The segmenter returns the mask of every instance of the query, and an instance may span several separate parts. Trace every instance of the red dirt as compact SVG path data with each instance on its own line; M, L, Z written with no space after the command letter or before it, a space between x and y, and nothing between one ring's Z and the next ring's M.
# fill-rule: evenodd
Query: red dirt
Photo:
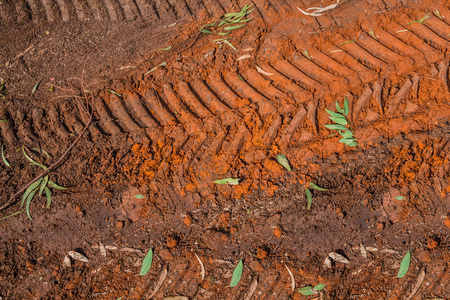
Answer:
M83 110L83 96L95 111L96 121L52 178L70 189L54 192L51 210L44 209L44 201L37 197L31 206L32 222L23 214L0 222L5 233L0 239L0 297L7 299L146 299L182 295L192 299L275 299L307 299L296 291L305 285L326 284L323 295L330 299L406 299L425 269L425 278L413 299L449 297L449 212L450 201L449 86L450 12L447 4L436 1L344 1L336 8L317 18L302 15L295 7L327 6L328 1L260 1L256 1L251 21L227 36L236 49L210 41L220 35L199 34L200 27L220 19L225 12L238 11L247 2L231 1L158 1L146 7L147 1L112 1L112 6L71 6L67 14L44 4L41 11L30 4L31 14L22 13L11 4L0 3L12 16L0 18L12 27L1 31L11 39L0 51L7 58L0 72L8 92L0 110L0 131L5 153L13 168L0 169L5 183L0 191L5 200L35 175L35 171L15 149L22 145L45 148L52 156L42 163L49 165L58 158L87 122L87 115ZM336 100L342 104L344 96L351 102L349 119L359 147L347 147L323 125L331 123L325 109L334 110ZM151 247L156 255L148 275L138 276L144 253ZM412 263L406 277L395 279L403 254L412 249ZM245 267L242 279L236 288L228 287L235 264L242 259ZM87 255L89 262L73 261L69 268L62 263L69 250ZM312 209L307 211L305 191L311 181L329 191L312 191ZM349 264L333 261L329 269L322 265L331 251L347 257ZM277 153L286 155L293 171L288 173L276 160ZM227 177L240 178L239 185L218 185L212 182ZM37 93L30 94L32 86L43 78ZM292 292L289 270L294 274L296 290ZM16 211L20 204L3 211L3 216ZM202 279L199 258L205 266L206 277ZM114 26L106 20L125 19ZM425 22L412 22L429 13ZM77 20L71 25L58 20ZM83 20L81 10L92 19ZM248 293L257 282L253 296ZM155 50L171 46L169 51Z

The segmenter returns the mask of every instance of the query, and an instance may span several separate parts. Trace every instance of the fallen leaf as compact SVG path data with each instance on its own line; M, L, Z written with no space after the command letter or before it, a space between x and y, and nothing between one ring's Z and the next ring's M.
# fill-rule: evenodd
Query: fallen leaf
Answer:
M251 58L252 56L249 54L245 54L236 59L236 61L238 61Z
M360 249L361 253L364 258L367 258L367 252L365 247L363 246L365 245L360 244Z
M152 264L153 257L153 253L152 248L150 248L147 253L143 261L141 269L139 273L140 276L143 276L147 274Z
M201 275L202 281L204 280L205 276L205 269L203 264L199 257L197 256L198 255L194 253L201 267Z
M162 272L161 272L159 280L150 296L147 298L150 299L158 292L167 276L167 274L168 272L166 267L165 266Z
M271 73L265 71L261 68L258 66L256 66L257 71L262 74L267 76L271 76L275 74Z
M69 251L68 254L72 259L77 260L83 262L88 262L89 260L82 254L75 251Z
M333 252L332 252L328 254L329 257L335 261L347 264L349 264L349 261L343 256L337 253Z
M248 292L245 298L243 299L246 300L251 300L252 297L254 293L255 292L258 285L258 282L256 278L254 278L251 284Z
M409 249L405 255L402 260L400 266L397 276L397 278L401 278L404 277L409 269L411 257L411 252Z
M326 269L331 269L332 267L331 261L328 256L327 256L323 264L323 268Z
M214 183L218 184L222 184L237 185L239 184L239 180L241 179L237 178L224 178L226 179L222 179L214 181Z
M295 290L295 286L296 284L295 279L293 274L286 264L285 265L285 266L290 276L291 280L291 288L293 292Z
M66 255L63 261L63 268L69 268L71 267L71 263L70 259L68 255Z
M408 300L409 300L416 294L424 280L426 275L425 270L422 269L420 272L418 277L416 283L412 289L410 295L405 299Z
M41 78L34 86L32 89L31 94L34 94L39 86L42 80Z
M292 170L287 159L285 155L279 154L278 154L276 158L278 162L279 163L285 168L289 171L291 172Z
M99 246L100 252L102 256L106 257L107 254L105 246L100 242L99 241Z
M231 287L235 287L239 282L241 279L242 274L243 270L243 264L242 260L240 260L237 265L234 271L233 272L232 278L229 286Z

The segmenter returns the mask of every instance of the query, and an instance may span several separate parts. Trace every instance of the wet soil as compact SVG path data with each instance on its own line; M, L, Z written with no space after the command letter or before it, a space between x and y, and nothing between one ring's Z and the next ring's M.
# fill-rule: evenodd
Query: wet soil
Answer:
M39 167L30 165L18 147L41 148L49 152L49 157L33 152L33 158L48 166L56 162L89 122L88 111L94 111L94 121L70 153L49 177L67 190L52 189L52 203L47 209L45 198L36 196L30 207L32 221L24 213L0 221L0 299L163 299L181 295L189 299L445 299L450 295L449 235L450 231L450 124L449 85L450 13L448 4L437 1L342 1L339 6L318 17L305 16L296 9L331 4L326 1L254 1L253 21L227 35L230 44L211 41L222 36L198 32L203 25L220 20L225 13L239 10L247 3L236 1L88 1L0 2L1 34L8 41L1 47L0 76L6 90L0 104L0 136L10 168L2 163L0 192L3 202L40 173ZM323 125L331 123L325 109L335 110L335 102L343 103L344 96L350 101L349 122L359 144L356 148L343 145L336 134ZM147 276L138 275L145 254L150 247L154 253L153 264ZM237 261L244 261L243 277L235 288L228 287ZM395 278L406 251L413 253L409 270L403 278ZM324 291L311 296L300 295L299 288L325 283ZM218 185L212 182L227 177L240 178L239 185ZM16 203L1 211L1 218L21 209L19 196ZM285 170L276 160L277 154L285 154L293 170ZM87 262L67 257L71 250L86 256ZM312 192L312 209L307 209L306 189ZM320 192L309 187L310 181L328 190ZM329 258L338 253L347 261Z

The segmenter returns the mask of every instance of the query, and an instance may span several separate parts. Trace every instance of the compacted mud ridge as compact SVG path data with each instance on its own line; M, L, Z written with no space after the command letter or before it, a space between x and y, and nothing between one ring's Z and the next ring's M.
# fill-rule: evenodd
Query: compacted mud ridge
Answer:
M33 159L47 166L54 164L81 133L80 140L49 177L67 190L52 189L52 200L49 209L45 197L35 196L30 207L31 221L25 212L0 221L0 299L450 299L450 122L450 55L450 6L446 1L344 0L318 16L308 16L297 10L333 5L328 1L265 0L247 1L225 0L196 1L146 0L21 0L0 2L0 23L3 40L0 50L0 136L2 147L0 206L42 171L24 157L21 146L46 150L48 156L31 151ZM336 111L335 101L343 105L345 97L349 102L348 120L359 146L350 147L340 142L340 135L324 126L332 123L326 110ZM252 3L245 25L219 36L217 26L226 13L237 12ZM153 262L148 275L138 276L144 257L150 247L154 252ZM242 259L245 268L238 286L228 287L236 264ZM21 210L22 195L0 212L0 218ZM397 278L403 256L411 250L411 262L405 277ZM326 285L320 292L308 297L299 293L300 287ZM293 171L288 171L277 162L277 154L285 154ZM213 182L225 178L239 178L238 185L220 185ZM84 262L67 255L71 250L85 256ZM307 190L313 193L311 209L307 209ZM310 181L327 191L308 189Z

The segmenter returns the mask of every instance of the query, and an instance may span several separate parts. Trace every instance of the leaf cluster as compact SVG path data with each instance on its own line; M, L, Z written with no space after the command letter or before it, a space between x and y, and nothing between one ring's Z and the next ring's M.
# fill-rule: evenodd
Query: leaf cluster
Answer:
M21 205L23 207L25 203L25 210L30 220L33 220L30 214L30 206L31 202L36 194L42 196L44 192L47 200L47 208L49 208L51 204L51 192L49 187L61 190L67 189L67 188L60 186L54 182L49 180L49 176L48 174L42 178L40 178L31 184L26 190L23 195ZM26 153L25 147L21 147L22 151L25 157L30 163L30 165L40 166L45 172L48 168L45 165L34 160ZM37 151L38 151L47 156L48 159L49 154L45 151L35 148L31 149ZM2 158L4 157L2 150Z
M200 28L200 32L207 34L217 34L221 36L226 36L230 34L233 30L238 29L245 26L248 21L253 19L243 19L248 15L255 9L250 9L254 4L247 4L238 12L228 13L223 16L221 20L211 23L205 25ZM220 43L222 47L222 43L226 44L236 51L238 51L235 46L231 44L227 37L223 37L225 38L214 39L213 42Z
M325 284L320 283L314 287L310 286L302 287L304 288L299 289L299 292L303 295L312 295L316 294L320 291L325 287Z
M343 138L338 141L352 147L357 146L358 144L355 137L353 133L350 129L345 126L349 124L347 117L349 113L349 105L347 97L345 97L344 102L344 107L341 107L337 101L336 104L336 110L339 112L334 112L330 110L326 109L327 113L331 116L329 118L336 124L330 124L324 126L327 128L333 130L337 130L342 137Z
M309 186L305 191L307 199L307 210L310 210L312 203L312 194L309 188L319 191L328 191L328 189L322 188L311 182L309 182Z

